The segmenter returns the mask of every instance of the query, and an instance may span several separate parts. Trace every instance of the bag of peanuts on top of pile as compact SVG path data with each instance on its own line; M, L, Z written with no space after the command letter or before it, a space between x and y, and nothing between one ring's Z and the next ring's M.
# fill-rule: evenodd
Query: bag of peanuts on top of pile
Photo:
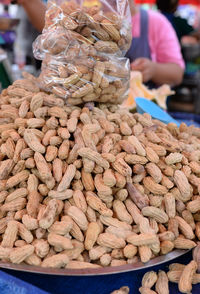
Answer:
M131 42L131 15L128 0L109 0L95 1L75 0L71 1L67 0L49 0L45 20L45 26L42 33L36 40L33 45L34 56L38 59L43 61L42 66L42 71L39 78L39 86L46 91L53 93L66 100L66 104L79 105L86 102L98 102L116 104L121 104L127 97L129 89L130 69L129 60L124 57L130 46Z

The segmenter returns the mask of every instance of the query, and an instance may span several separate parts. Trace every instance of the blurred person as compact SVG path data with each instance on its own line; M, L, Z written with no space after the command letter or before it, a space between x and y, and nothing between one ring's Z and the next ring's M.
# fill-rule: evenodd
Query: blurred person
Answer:
M177 9L179 4L179 0L164 0L166 1L161 0L157 0L156 3L158 8L163 15L167 18L174 28L176 32L178 38L180 42L185 39L182 38L186 36L188 36L187 40L188 40L192 43L196 43L200 38L200 32L196 31L188 22L187 20L177 15Z
M17 12L17 16L20 20L20 22L17 28L16 29L16 40L14 46L14 56L15 62L19 67L21 70L27 64L33 64L33 62L35 66L35 60L33 56L32 44L39 34L39 31L33 26L28 17L26 12L23 7L21 4L18 8Z
M16 33L15 33L14 29L10 28L9 29L4 31L0 31L0 45L1 45L3 49L7 50L12 51L13 47L13 43L14 43L16 37ZM10 19L11 17L9 13L9 7L8 5L4 5L4 9L2 14L0 16L1 17Z
M149 10L138 9L135 5L133 0L129 0L132 17L132 35L133 37L131 47L126 56L130 59L131 65L131 70L140 71L143 76L143 80L145 83L150 82L148 86L158 86L164 84L168 84L172 86L180 84L182 80L184 71L184 63L181 52L179 43L173 28L167 19L160 13Z
M37 69L40 69L41 65L41 62L36 60L33 55L32 44L42 30L44 25L45 13L46 7L45 3L39 0L19 0L15 1L11 1L11 3L17 3L18 5L17 17L21 20L16 30L17 36L14 46L15 63L18 65L21 70L27 64L35 65L33 66Z
M44 26L45 18L46 5L43 2L45 1L37 0L0 0L0 3L8 5L9 4L17 4L21 5L24 9L30 21L35 28L40 32L41 32Z

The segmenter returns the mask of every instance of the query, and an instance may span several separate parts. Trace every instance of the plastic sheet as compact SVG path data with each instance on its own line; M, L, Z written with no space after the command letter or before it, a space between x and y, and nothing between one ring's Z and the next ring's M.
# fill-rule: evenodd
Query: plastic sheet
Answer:
M130 68L128 59L124 57L130 46L131 42L131 20L128 0L74 1L54 1L49 1L45 19L45 26L42 34L36 40L33 45L34 54L37 59L43 60L42 67L42 71L39 80L40 86L45 90L66 99L68 104L77 105L90 101L117 104L121 103L127 98L129 87Z

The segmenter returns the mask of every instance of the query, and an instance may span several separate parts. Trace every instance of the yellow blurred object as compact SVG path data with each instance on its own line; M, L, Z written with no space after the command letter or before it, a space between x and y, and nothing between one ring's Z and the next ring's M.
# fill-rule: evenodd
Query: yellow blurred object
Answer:
M89 7L97 6L101 6L101 1L97 0L86 0L83 2L83 6L86 7L91 8Z
M171 90L170 86L166 84L163 85L157 89L151 90L154 91L154 98L156 102L161 108L165 109L167 108L166 103L167 97L175 94L175 91Z
M151 90L143 84L142 78L142 74L138 71L133 71L131 72L130 85L130 91L128 99L122 104L122 108L123 107L129 108L130 111L135 111L136 109L135 97L143 97L148 99L149 100L154 100L161 108L166 109L166 101L167 97L174 94L175 92L171 90L171 89L169 85L164 85L160 87L157 89L153 89Z

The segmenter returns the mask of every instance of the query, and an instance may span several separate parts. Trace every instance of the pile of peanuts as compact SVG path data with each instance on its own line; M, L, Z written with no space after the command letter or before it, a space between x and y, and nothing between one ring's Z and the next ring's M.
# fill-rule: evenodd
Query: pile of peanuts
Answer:
M177 263L173 263L169 265L169 270L167 274L163 271L159 271L158 274L153 271L148 272L143 276L142 281L142 286L138 289L141 294L170 294L169 287L169 282L174 283L178 283L178 288L181 293L192 293L192 284L200 284L200 274L196 272L199 271L200 264L199 260L200 256L200 244L193 250L193 260L189 264L185 265ZM124 286L110 294L129 294L130 288L126 286ZM154 289L151 288L156 288Z
M131 42L131 30L129 10L127 5L128 1L124 0L124 6L116 1L115 2L111 12L108 3L104 2L105 7L93 6L91 8L83 7L75 1L61 1L61 5L55 5L55 1L49 1L49 5L45 19L45 28L34 44L34 54L36 58L43 60L42 71L40 78L40 86L47 91L52 92L60 97L65 98L70 105L79 105L83 103L92 101L106 103L120 104L127 98L129 87L130 68L128 59L124 57L130 46ZM123 6L120 11L120 5Z
M195 247L200 236L200 129L193 126L187 126L183 123L178 127L173 123L166 125L153 119L147 114L131 114L125 109L115 106L87 104L82 108L75 106L66 106L63 100L53 95L40 91L35 78L25 73L25 80L19 80L2 92L0 99L0 259L18 264L23 262L30 265L60 268L95 268L133 264L141 260L144 264L156 256L170 253L174 248L183 249L190 249Z

